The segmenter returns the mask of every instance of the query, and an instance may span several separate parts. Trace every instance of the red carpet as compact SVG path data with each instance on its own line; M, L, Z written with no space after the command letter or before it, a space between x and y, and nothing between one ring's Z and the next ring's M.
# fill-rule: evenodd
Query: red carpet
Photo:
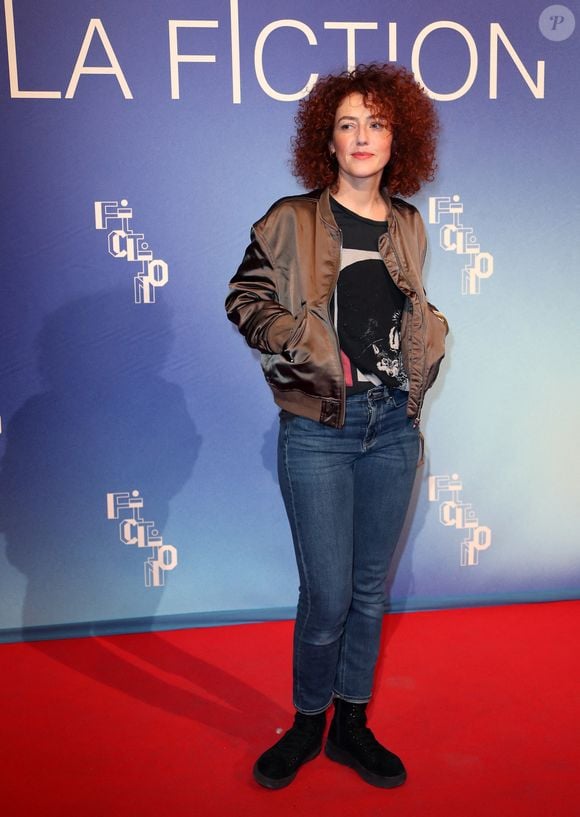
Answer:
M290 687L291 622L0 646L2 717L0 760L2 817L225 817L284 817L288 815L335 817L580 817L580 654L578 648L580 602L557 603L391 615L385 618L385 645L369 720L376 734L403 757L408 769L408 782L396 791L370 788L355 773L321 756L305 767L291 786L276 792L261 789L250 777L254 758L276 739L276 730L291 722Z

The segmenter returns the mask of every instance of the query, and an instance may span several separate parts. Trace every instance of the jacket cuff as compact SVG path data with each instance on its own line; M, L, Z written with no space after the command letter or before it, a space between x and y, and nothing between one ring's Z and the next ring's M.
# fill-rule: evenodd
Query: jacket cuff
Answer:
M280 354L284 349L286 343L291 336L296 326L296 319L290 314L285 314L273 321L267 331L267 343L273 354Z

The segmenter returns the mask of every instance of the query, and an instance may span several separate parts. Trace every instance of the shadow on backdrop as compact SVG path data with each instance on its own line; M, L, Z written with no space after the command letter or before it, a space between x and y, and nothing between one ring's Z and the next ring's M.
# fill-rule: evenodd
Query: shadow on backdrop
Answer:
M28 580L22 615L23 627L129 618L148 618L156 612L164 587L145 587L144 564L152 550L120 543L119 521L106 519L106 494L138 490L144 501L143 518L153 521L161 536L168 520L170 501L189 479L201 444L181 389L160 376L173 339L169 309L161 302L154 305L137 305L128 300L126 290L117 289L83 297L63 306L47 316L37 339L38 368L46 390L29 398L8 421L6 450L0 474L0 527L7 541L7 558Z

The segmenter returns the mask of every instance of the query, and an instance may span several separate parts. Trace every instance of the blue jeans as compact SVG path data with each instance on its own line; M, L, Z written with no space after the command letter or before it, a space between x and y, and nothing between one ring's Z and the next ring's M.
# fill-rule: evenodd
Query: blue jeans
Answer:
M347 398L345 427L337 429L281 411L278 456L279 481L293 536L300 581L299 599L295 626L293 671L294 707L308 715L326 710L335 695L353 703L369 701L379 649L382 621L385 610L386 577L403 524L415 478L419 449L419 433L406 414L407 393L381 386Z

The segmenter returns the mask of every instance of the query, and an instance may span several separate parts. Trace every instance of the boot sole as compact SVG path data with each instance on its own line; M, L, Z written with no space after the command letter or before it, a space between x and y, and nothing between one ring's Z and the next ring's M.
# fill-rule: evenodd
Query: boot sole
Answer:
M406 771L396 776L383 776L372 772L368 770L355 758L350 753L327 740L325 748L325 754L331 760L346 766L357 772L365 781L371 785L382 788L393 788L402 785L405 781L407 777Z
M301 767L306 763L316 758L320 754L322 746L320 746L304 759L304 760L292 774L284 778L279 778L279 779L267 777L260 772L256 763L253 768L253 778L262 786L269 789L274 790L280 789L290 784L295 778Z

